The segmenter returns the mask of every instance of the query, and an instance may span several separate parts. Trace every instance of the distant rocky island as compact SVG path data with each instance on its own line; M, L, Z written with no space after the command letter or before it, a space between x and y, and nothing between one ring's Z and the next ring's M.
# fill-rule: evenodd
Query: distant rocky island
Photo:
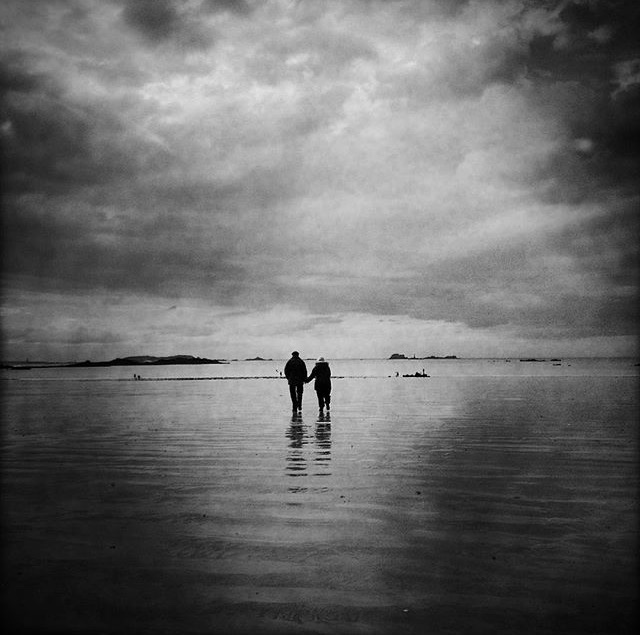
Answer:
M82 362L73 363L61 365L60 367L98 367L121 366L145 366L168 365L187 365L210 364L222 364L227 362L223 360L218 360L196 357L189 355L176 355L165 357L143 356L133 356L115 359L108 361L93 362L89 360Z
M395 360L403 360L407 359L412 360L425 360L448 359L457 359L457 355L437 356L432 355L424 357L415 357L417 356L408 357L403 354L393 353L388 359Z

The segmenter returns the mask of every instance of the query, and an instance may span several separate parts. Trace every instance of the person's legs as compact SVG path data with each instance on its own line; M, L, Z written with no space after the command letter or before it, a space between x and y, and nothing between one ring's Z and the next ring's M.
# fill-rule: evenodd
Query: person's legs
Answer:
M330 392L327 392L324 397L327 410L330 410Z
M297 409L297 404L298 400L297 395L297 389L296 385L290 384L289 387L290 395L292 403L292 407L294 411L295 410Z
M319 410L323 410L324 403L324 399L323 395L321 391L317 391L317 395Z
M297 407L298 409L302 409L302 401L304 385L305 384L301 383L296 386L297 392Z

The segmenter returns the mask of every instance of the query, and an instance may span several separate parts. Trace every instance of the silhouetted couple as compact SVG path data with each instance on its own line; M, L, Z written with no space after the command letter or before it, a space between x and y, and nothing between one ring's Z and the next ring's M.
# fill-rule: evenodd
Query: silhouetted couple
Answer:
M284 373L288 381L292 405L294 413L302 410L302 400L304 384L309 382L315 378L315 383L314 388L317 394L319 407L321 414L325 406L328 412L330 408L331 378L331 371L328 363L322 356L318 359L310 375L307 375L307 369L305 363L299 356L298 351L293 351L292 356L285 365Z

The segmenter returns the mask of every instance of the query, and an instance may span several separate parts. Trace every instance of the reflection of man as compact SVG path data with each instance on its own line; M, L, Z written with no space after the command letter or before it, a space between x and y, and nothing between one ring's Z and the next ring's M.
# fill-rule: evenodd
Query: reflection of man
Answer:
M293 351L292 356L285 365L284 373L288 381L293 411L296 412L302 409L302 397L304 384L307 378L307 371L305 363L299 356L298 351Z

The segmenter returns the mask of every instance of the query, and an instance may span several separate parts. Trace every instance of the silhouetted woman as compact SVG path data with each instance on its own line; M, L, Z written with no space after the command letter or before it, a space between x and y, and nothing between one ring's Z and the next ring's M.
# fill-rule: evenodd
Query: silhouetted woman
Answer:
M315 378L315 383L314 388L317 394L320 414L323 413L323 409L325 405L328 412L330 409L331 378L331 371L328 363L323 357L319 357L311 373L307 379L308 382Z

